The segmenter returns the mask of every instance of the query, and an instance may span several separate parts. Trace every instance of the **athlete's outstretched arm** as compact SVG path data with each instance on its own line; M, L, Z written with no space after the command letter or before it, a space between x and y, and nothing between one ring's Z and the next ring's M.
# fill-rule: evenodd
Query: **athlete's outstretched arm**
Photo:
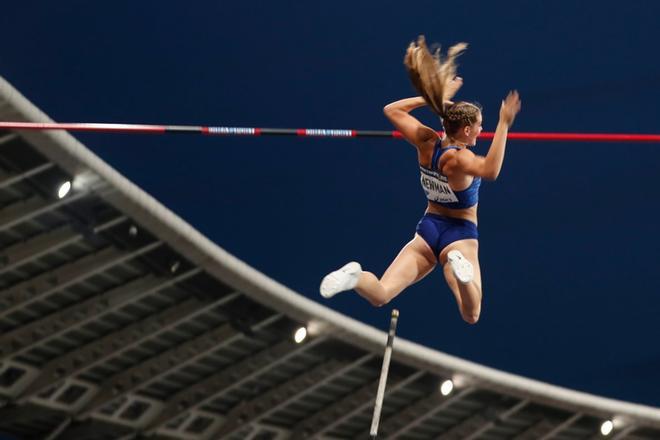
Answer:
M431 142L435 143L438 138L437 133L429 127L423 124L409 113L415 109L426 105L425 100L421 97L406 98L391 103L385 106L383 110L386 116L398 131L400 131L406 140L417 147L420 147Z
M508 130L513 123L517 114L521 108L521 103L519 95L517 91L511 91L502 102L499 119L492 143L486 156L476 156L470 151L466 149L457 152L455 166L459 170L470 175L483 177L487 179L495 180L499 175L503 162L505 153Z

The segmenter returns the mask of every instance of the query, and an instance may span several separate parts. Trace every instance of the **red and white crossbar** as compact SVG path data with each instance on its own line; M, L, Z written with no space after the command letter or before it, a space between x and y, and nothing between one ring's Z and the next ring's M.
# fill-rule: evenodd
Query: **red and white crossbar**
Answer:
M166 125L94 123L46 123L24 122L0 122L0 130L65 130L75 132L134 133L164 134L168 133L197 134L216 136L289 136L343 138L366 137L402 138L402 134L397 131L372 130L334 129L310 129L233 127L211 126ZM528 132L515 132L507 134L509 140L543 141L610 142L643 142L660 143L660 134L585 133L550 133ZM480 139L493 139L494 132L481 132Z

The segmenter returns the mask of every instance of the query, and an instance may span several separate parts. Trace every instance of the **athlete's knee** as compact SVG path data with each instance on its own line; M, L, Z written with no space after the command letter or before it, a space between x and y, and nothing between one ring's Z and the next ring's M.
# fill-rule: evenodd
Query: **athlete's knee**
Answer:
M376 298L373 298L369 299L370 304L375 307L381 307L389 303L390 302L390 298L384 297L380 297Z
M370 304L376 307L381 307L387 304L395 297L400 293L400 290L386 282L381 281L382 290L378 294L374 296L369 299Z
M477 323L479 319L479 314L468 314L470 315L463 314L463 317L464 321L468 323L473 325Z
M478 322L480 315L480 311L481 310L478 309L474 310L463 310L461 311L461 315L464 321L470 324L475 324Z

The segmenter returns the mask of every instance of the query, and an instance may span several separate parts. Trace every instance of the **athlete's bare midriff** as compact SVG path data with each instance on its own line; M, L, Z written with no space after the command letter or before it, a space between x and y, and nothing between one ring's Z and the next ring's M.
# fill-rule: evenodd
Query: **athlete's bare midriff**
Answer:
M478 204L468 208L460 209L452 209L444 207L434 202L429 201L427 208L426 213L431 213L441 215L447 217L462 219L470 221L477 224L477 208Z

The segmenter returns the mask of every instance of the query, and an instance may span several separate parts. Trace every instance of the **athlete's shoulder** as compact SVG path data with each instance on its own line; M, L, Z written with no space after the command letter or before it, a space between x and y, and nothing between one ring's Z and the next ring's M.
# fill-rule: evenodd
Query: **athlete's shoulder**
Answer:
M460 148L462 149L455 150L455 154L458 161L469 161L473 160L476 156L474 152L467 148Z
M419 139L419 143L416 145L420 148L432 148L440 142L440 137L436 131L425 125L421 124L417 129L417 138Z
M448 145L450 146L442 146L441 151L442 155L441 160L445 161L451 158L455 158L457 159L463 157L471 157L469 156L465 156L465 152L474 156L474 154L466 148L461 148L454 146Z
M440 159L440 163L443 174L451 176L457 173L464 173L470 166L476 156L474 153L466 148L446 147Z

